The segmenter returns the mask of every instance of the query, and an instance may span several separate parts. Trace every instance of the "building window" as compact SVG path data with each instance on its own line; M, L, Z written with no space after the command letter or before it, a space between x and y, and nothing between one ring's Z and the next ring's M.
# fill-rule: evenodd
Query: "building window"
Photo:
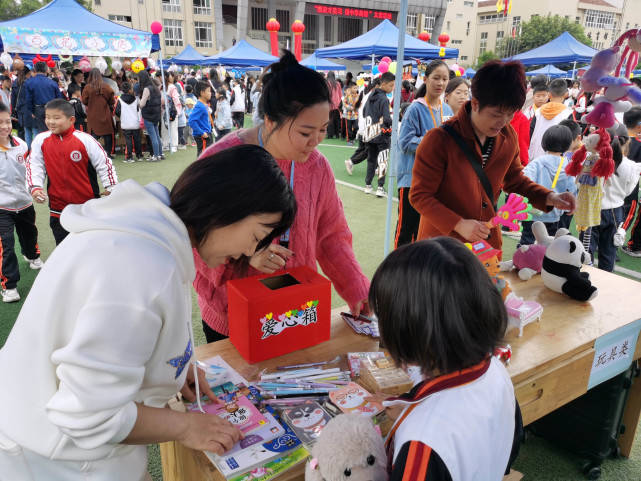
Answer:
M462 20L463 18L463 14L461 13L457 13L456 16L456 20Z
M447 27L446 26L447 31L450 31L451 29L451 21L448 20L446 23Z
M416 36L417 34L418 15L416 14L409 14L408 12L407 16L407 20L406 31L409 35Z
M436 19L436 18L437 17L424 15L423 18L423 25L421 31L425 30L431 34L433 30ZM448 29L449 31L449 27L448 25ZM449 21L448 24L449 26Z
M213 47L212 24L205 22L194 22L195 40L195 46L198 47L210 48Z
M502 41L504 37L505 32L503 31L497 31L496 36L495 52L497 52Z
M331 42L333 41L332 36L333 36L332 25L332 17L325 17L324 26L324 40L327 42Z
M307 40L316 41L318 34L318 16L310 14L304 14L304 20L305 30L303 33L303 40ZM305 47L305 45L302 46Z
M162 0L162 8L163 12L176 13L180 13L181 9L180 0Z
M521 17L519 16L514 16L513 18L512 25L515 26L519 26L521 23Z
M357 37L362 34L362 23L361 19L355 18L346 18L338 17L338 41L339 43L347 41Z
M101 1L99 0L94 0L95 5L97 6L101 5Z
M460 45L462 44L462 40L451 40L451 44L454 45Z
M483 54L487 49L487 46L488 32L482 32L480 36L479 51L479 55Z
M115 22L127 22L131 23L132 22L132 18L131 16L119 15L115 15L109 14L108 17L109 20Z
M291 27L290 18L290 10L276 10L276 18L280 25L280 32L290 32L290 25Z
M183 46L183 38L182 21L173 19L163 19L163 23L165 40L165 46Z
M500 23L506 21L507 17L502 14L495 14L483 15L479 16L479 23L481 24L496 23ZM513 21L515 18L517 17L513 17Z
M471 7L475 6L473 1L465 1L463 2L464 6Z
M268 8L251 7L251 30L259 30L266 31L266 26L268 19L267 20L268 12Z
M461 56L461 60L464 61L468 60L468 56Z
M606 12L594 10L586 10L585 21L585 27L590 27L604 29L615 29L615 20L614 13L610 12Z
M581 17L577 16L575 18L575 24L579 24L580 22L580 18Z
M211 15L212 12L211 7L211 0L193 0L193 13L196 15Z
M470 21L467 22L466 31L466 36L469 36L470 33L471 23Z

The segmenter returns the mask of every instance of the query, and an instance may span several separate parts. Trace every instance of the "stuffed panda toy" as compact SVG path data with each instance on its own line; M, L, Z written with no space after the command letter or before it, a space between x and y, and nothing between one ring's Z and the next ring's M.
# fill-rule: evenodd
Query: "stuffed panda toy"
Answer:
M570 235L562 235L555 238L547 248L543 261L541 273L543 284L555 292L563 293L576 300L587 301L594 299L598 292L597 288L591 284L588 273L579 271L589 257L581 242L576 238Z

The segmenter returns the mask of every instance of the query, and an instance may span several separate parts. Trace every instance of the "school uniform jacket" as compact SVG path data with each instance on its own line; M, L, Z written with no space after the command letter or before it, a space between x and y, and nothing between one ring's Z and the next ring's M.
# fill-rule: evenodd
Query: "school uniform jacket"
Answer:
M391 481L443 481L447 480L464 481L500 481L518 453L522 431L522 422L510 377L501 362L495 358L488 358L479 364L463 370L423 381L406 394L384 402L385 406L404 405L405 409L388 435L386 446Z
M117 182L117 176L113 164L100 144L89 134L77 131L73 127L59 136L48 131L37 135L32 142L31 152L27 159L26 170L27 186L30 192L37 188L45 188L45 175L49 178L47 189L51 214L55 216L59 216L63 208L70 204L82 204L90 199L99 197L99 188L96 177L97 172L105 189L110 190Z
M22 210L32 205L32 199L25 185L25 177L26 173L25 164L28 148L25 142L21 139L11 136L10 139L10 148L5 151L0 151L0 210L15 212Z

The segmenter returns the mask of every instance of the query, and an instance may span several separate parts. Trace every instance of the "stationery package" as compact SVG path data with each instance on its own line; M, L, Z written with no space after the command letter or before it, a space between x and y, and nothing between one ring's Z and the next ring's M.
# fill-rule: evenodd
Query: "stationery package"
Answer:
M365 359L361 360L360 376L359 381L366 388L373 392L381 392L392 395L399 395L408 391L413 387L414 383L406 371L396 366L390 358L387 357L378 359Z
M373 401L366 401L365 398L372 395L359 385L352 382L345 386L329 393L329 397L332 403L338 407L344 413L356 413L371 417L376 415L385 409L379 402Z
M307 401L298 405L283 409L282 414L284 421L291 427L298 438L307 446L312 446L315 442L324 427L331 418L331 416L319 403L312 401Z

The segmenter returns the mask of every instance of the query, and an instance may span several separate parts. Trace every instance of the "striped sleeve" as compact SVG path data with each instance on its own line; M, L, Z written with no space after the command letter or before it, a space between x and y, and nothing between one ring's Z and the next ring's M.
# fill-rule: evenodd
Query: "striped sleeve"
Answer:
M393 464L390 481L452 481L451 475L445 464L437 452L433 451L431 447L419 441L407 441L401 448Z
M51 134L47 133L42 133L34 137L31 146L31 150L25 161L26 175L26 186L31 194L35 188L43 188L45 185L46 169L42 149L44 140Z
M98 174L105 189L110 190L110 188L118 183L116 171L111 160L99 142L89 134L77 131L73 133L84 145L89 157L89 160Z

